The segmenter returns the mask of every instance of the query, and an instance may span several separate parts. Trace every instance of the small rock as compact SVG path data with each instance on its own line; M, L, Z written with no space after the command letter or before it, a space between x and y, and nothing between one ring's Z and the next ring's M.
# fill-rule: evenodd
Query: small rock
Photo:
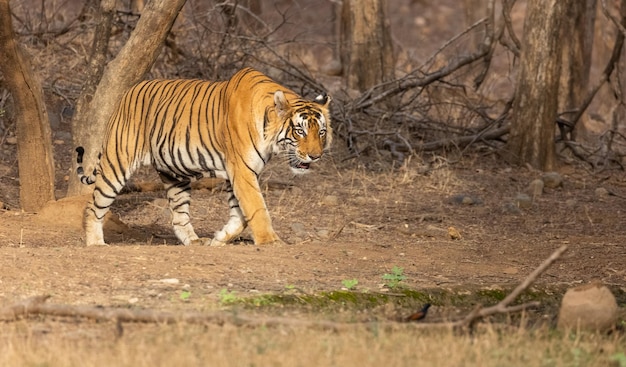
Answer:
M328 239L330 236L330 231L327 229L317 229L316 232L317 236L324 239Z
M333 195L327 195L322 198L321 202L323 205L332 206L337 206L339 203L339 199L337 196Z
M565 203L568 208L573 208L577 205L577 201L574 199L567 199Z
M599 282L596 282L568 289L564 296L562 301L558 319L558 328L562 329L596 331L607 331L615 327L618 315L618 308L616 300L614 296L608 288Z
M401 233L409 235L413 233L411 228L408 223L404 223L397 226L397 230Z
M359 205L365 205L369 203L370 201L371 200L367 197L358 196L360 197L353 198L352 201L354 204Z
M504 210L509 213L512 214L518 215L522 213L520 209L516 204L512 203L506 203L504 206Z
M65 141L60 139L55 139L53 142L53 144L58 145L64 145L65 143Z
M180 282L180 280L176 278L167 278L163 279L160 279L159 282L167 284L179 284Z
M532 203L532 199L527 194L519 193L514 199L514 204L519 208L523 209L527 209L531 207Z
M563 182L563 178L562 177L559 173L555 172L547 172L542 175L542 179L546 188L556 188L562 186Z
M17 138L15 137L7 137L5 140L5 142L9 145L16 145L17 143Z
M535 179L529 184L528 189L528 193L532 198L536 198L542 195L543 193L544 185L544 181L540 179Z
M609 193L608 190L602 187L599 187L594 191L596 198L603 199L607 197L608 197Z
M463 194L452 195L449 199L448 197L448 202L453 204L468 205L475 205L482 204L482 200L479 198L473 197L469 195Z
M295 222L290 224L290 226L295 235L299 237L306 237L308 233L307 234L306 228L303 223L297 222Z
M460 204L462 203L464 198L465 198L465 195L461 194L457 194L459 195L454 195L448 199L450 203L455 204Z
M473 205L475 203L474 199L469 196L464 196L462 200L462 204L467 205Z

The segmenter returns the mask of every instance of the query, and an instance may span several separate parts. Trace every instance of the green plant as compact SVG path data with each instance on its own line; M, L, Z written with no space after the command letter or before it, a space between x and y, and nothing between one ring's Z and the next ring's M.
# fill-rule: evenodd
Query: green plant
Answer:
M191 292L188 290L183 290L179 296L180 300L184 301L188 301L191 295Z
M351 290L355 288L358 284L358 280L356 279L343 279L342 282L343 287L349 290Z
M219 294L220 302L221 304L225 305L232 304L238 301L238 297L235 295L235 291L229 291L226 289L221 289Z
M615 365L618 367L626 367L626 354L623 352L618 353L614 354L610 357L611 361L615 362Z
M386 281L385 285L389 288L393 289L394 288L398 287L400 282L404 281L407 277L403 274L404 270L402 267L394 266L391 271L391 273L387 273L382 276L382 279Z

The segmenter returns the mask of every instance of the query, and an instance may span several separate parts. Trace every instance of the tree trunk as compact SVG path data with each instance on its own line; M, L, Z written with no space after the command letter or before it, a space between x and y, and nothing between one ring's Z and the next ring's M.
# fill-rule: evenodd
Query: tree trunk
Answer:
M20 204L22 209L29 212L37 211L47 202L55 199L54 192L54 162L51 139L51 134L46 107L43 98L43 92L40 81L36 78L29 61L23 54L14 38L10 8L8 0L0 0L0 69L4 76L8 89L12 95L15 111L17 143L18 164L20 183Z
M83 144L82 138L77 138L84 126L88 125L91 118L91 102L106 65L108 48L115 6L115 0L100 0L100 8L95 18L97 26L96 27L90 58L82 90L80 95L76 103L76 111L74 117L71 122L73 134L73 142L75 146ZM89 186L80 184L75 175L71 175L68 190L68 196L72 196L84 193L89 193L91 189Z
M383 82L393 80L395 63L388 21L386 15L386 0L343 0L342 23L342 65L348 88L364 91Z
M563 39L569 38L571 42L563 42L563 55L559 99L559 112L568 111L563 117L567 119L576 115L576 109L580 108L587 92L590 74L597 0L580 0L572 2L570 6L566 11L564 26L562 27ZM575 140L574 131L572 131L571 140ZM584 124L577 124L578 127Z
M463 0L464 6L466 25L468 28L478 21L486 17L488 8L486 0ZM484 27L482 28L477 28L470 32L470 41L465 52L473 52L479 48L483 41L484 37Z
M568 37L561 39L560 27L566 16L566 10L574 0L530 0L527 6L519 74L517 81L510 133L508 141L508 157L512 162L520 164L529 164L533 167L546 171L554 169L556 164L554 138L558 104L559 81L561 66L562 44L572 40Z
M74 117L77 121L73 123L73 141L75 146L83 146L85 150L85 172L92 172L102 145L101 138L104 134L109 119L117 106L119 100L125 91L143 78L146 73L152 66L160 52L163 44L185 0L151 0L145 7L135 29L128 40L115 59L107 65L93 96L90 106L83 115ZM75 175L71 175L68 191L68 197L84 193L84 189ZM73 167L75 173L76 165L75 161Z

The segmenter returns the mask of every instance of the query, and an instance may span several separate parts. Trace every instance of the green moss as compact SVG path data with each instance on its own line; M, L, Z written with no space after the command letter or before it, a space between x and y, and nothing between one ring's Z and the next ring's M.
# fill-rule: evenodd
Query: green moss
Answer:
M479 298L483 298L489 300L498 301L498 302L504 299L510 291L508 290L506 291L502 289L481 289L476 292Z
M236 297L229 305L247 308L282 309L289 308L320 312L328 312L332 313L338 310L347 310L354 311L371 310L387 304L393 304L396 308L417 309L428 303L441 307L467 309L471 309L478 305L489 306L494 305L503 300L514 288L466 288L444 289L440 288L420 289L399 288L389 292L364 291L356 290L338 290L313 293L299 293L289 289L282 293L260 295L252 297ZM557 308L566 289L533 288L521 294L513 304L534 301L540 301L542 309L551 308ZM619 294L617 298L623 300L624 294Z

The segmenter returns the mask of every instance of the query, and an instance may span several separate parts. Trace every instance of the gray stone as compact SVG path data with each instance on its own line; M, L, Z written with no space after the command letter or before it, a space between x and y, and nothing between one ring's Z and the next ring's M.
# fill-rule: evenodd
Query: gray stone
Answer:
M448 202L452 204L463 205L468 205L466 206L475 205L479 205L483 203L482 199L480 198L465 194L457 194L448 198Z
M511 202L504 204L504 210L509 213L512 214L519 215L522 213L518 206L515 204Z
M546 188L554 188L561 187L563 184L563 178L559 173L555 172L547 172L542 175L542 179Z
M544 181L540 179L535 179L529 184L528 189L528 193L532 198L536 198L542 195L543 193L544 185Z
M532 200L530 196L526 194L520 193L514 199L514 203L518 208L522 209L526 209L530 208L532 204Z
M472 205L476 202L475 201L472 197L468 196L464 196L462 200L462 204L467 205Z
M290 224L290 226L296 236L301 237L306 237L308 233L304 224L297 222L295 222Z
M608 190L602 187L599 187L594 191L596 198L603 199L607 197L608 197L609 193Z

